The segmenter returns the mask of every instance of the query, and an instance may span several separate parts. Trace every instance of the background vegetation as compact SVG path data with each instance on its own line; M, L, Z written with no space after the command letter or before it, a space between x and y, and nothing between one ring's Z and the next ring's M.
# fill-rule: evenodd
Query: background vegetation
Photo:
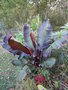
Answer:
M4 34L8 34L10 33L17 37L16 38L22 42L25 42L22 39L22 34L20 33L23 29L22 30L24 23L26 23L27 22L35 32L36 36L38 34L36 34L38 30L38 29L41 24L47 17L49 18L51 23L53 27L53 30L56 31L60 30L60 27L64 25L64 24L68 22L68 0L0 0L0 37ZM0 90L9 90L10 87L17 88L16 83L16 76L21 68L12 66L11 62L13 58L14 59L15 59L13 55L8 53L9 52L4 51L0 45ZM65 66L60 66L63 67L63 70L61 67L61 70L60 71L54 70L56 71L53 74L53 71L52 70L53 75L57 72L59 71L59 72L61 73L57 75L63 76L61 77L62 81L64 78L64 80L67 84L68 74L68 67L67 64L65 68ZM66 53L66 56L68 52L68 48L67 46L64 52ZM27 85L28 81L32 82L29 77L28 80L25 82ZM18 86L23 88L22 84L21 86ZM54 78L55 80L56 76L54 76ZM67 49L67 53L65 52ZM19 37L20 35L21 39ZM58 90L57 88L56 90ZM61 88L60 90L62 90ZM68 56L67 57L68 59ZM65 75L62 75L63 74ZM62 85L62 82L61 83Z
M68 1L66 0L0 0L0 22L1 22L8 26L8 28L12 28L19 24L22 25L29 20L29 24L32 19L33 18L37 16L38 16L38 19L40 16L40 20L43 21L46 17L50 18L51 23L52 21L53 26L57 26L61 25L60 26L67 22L68 18Z

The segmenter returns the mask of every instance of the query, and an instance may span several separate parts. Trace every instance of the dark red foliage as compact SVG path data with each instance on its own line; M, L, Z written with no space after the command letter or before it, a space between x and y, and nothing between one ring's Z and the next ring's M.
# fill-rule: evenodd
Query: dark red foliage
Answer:
M45 77L41 75L36 75L35 78L37 85L42 83L44 87L45 84L46 78L47 77Z
M35 33L33 32L32 31L30 35L34 48L36 48L35 37Z
M8 44L10 45L13 50L18 50L22 51L27 54L32 54L32 50L31 50L27 48L23 45L20 43L16 41L11 38L8 39Z

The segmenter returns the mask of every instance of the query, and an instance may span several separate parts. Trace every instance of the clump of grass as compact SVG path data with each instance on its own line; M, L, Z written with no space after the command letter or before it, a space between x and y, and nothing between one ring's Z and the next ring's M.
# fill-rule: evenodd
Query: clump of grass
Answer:
M16 89L14 90L37 90L37 87L35 82L34 79L30 79L30 77L26 77L26 80L23 80L22 83L18 83L17 81Z

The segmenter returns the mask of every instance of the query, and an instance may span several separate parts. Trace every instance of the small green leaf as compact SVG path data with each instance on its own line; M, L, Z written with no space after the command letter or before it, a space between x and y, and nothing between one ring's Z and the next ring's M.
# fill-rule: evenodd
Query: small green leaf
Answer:
M62 35L62 34L61 30L59 33L58 31L58 35L60 39Z
M22 81L26 76L28 73L32 73L31 72L28 66L26 66L28 65L24 66L23 70L21 70L17 78L18 81Z
M50 79L49 75L50 77L50 74L48 70L42 70L41 72L43 76L45 76L48 82L49 78Z
M21 65L21 61L19 60L14 60L13 59L12 64L16 66L20 66Z
M55 63L56 63L56 59L54 58L50 58L48 59L41 64L42 66L48 68L52 68Z

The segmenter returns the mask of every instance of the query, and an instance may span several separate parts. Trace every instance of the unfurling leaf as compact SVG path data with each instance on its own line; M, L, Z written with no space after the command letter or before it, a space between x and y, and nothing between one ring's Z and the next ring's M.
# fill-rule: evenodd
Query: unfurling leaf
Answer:
M35 37L35 33L33 32L31 32L30 35L34 48L36 48Z

